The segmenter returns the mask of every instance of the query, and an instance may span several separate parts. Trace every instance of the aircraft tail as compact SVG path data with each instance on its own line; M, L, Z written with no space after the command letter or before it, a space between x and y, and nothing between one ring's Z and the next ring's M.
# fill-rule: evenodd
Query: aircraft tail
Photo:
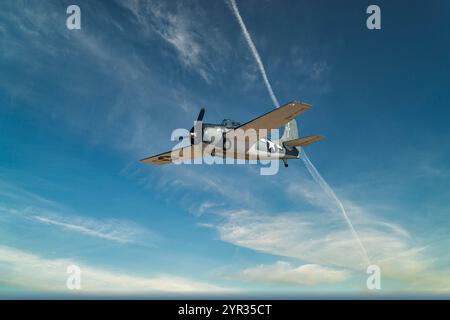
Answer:
M324 136L318 135L308 136L300 138L297 123L295 118L286 124L283 135L279 141L285 146L290 148L295 147L304 147L311 144L324 139Z
M299 135L297 123L295 119L294 119L290 121L285 125L285 126L283 134L280 140L281 143L286 142L292 140L298 139L299 137Z
M284 130L283 135L280 140L282 143L290 140L294 140L299 138L298 132L297 121L294 119L293 119L287 123L284 127Z

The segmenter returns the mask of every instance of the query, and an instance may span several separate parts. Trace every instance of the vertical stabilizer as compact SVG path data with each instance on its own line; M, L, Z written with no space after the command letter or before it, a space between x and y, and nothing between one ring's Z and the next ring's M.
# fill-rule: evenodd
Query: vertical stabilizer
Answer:
M284 132L280 140L281 143L292 140L298 139L299 137L299 135L297 123L295 119L293 119L285 125Z

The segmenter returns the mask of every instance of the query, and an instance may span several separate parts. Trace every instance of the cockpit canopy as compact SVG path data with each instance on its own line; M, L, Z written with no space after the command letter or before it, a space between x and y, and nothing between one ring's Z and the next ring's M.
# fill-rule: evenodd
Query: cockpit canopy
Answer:
M230 119L225 119L222 121L222 125L226 127L227 128L235 128L240 126L241 125L240 123Z

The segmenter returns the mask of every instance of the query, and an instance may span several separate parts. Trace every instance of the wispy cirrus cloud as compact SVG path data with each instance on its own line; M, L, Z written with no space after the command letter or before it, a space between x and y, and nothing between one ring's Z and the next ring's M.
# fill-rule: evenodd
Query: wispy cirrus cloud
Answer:
M346 223L330 196L322 191L320 187L306 175L306 171L296 170L289 177L295 176L296 180L282 178L260 181L251 171L241 172L241 176L237 179L215 172L209 172L207 167L198 171L193 168L182 167L173 169L159 182L172 190L178 190L192 201L188 206L194 214L200 216L198 226L215 230L219 240L279 258L284 257L298 260L298 265L317 265L328 271L340 270L347 276L339 278L342 283L355 274L365 274L367 262ZM374 202L366 201L362 204L347 194L339 192L340 196L369 255L371 263L379 265L382 269L384 279L390 279L401 284L402 290L413 292L439 290L448 290L450 284L446 280L450 271L436 262L431 249L424 240L419 238L397 221L393 222L386 218L390 212L396 212L404 209ZM292 284L302 285L292 278L292 271L298 267L276 266L281 282L291 279ZM270 199L267 194L283 199L290 209L283 211L270 206ZM260 268L269 270L273 265L268 264ZM253 276L254 268L247 268ZM202 197L188 196L199 194L200 190ZM287 191L280 196L279 190ZM252 282L257 282L255 277Z
M177 166L173 168L160 178L159 183L163 186L170 188L187 189L200 191L210 196L209 202L215 201L217 203L222 203L225 198L228 204L236 204L248 206L259 206L264 203L263 199L254 196L253 190L245 187L239 188L235 185L237 181L235 177L214 170L214 166L203 165L201 166ZM200 208L201 204L199 207L202 213L217 206L212 206ZM248 175L245 185L251 184L255 181ZM239 202L234 201L239 198Z
M306 285L308 286L322 284L338 283L344 281L349 275L348 271L332 269L315 264L308 264L297 267L293 267L290 263L283 261L278 261L274 264L270 265L259 265L255 267L247 268L240 271L238 275L239 279L246 281L261 283L277 284Z
M355 270L365 269L365 263L358 247L346 226L338 220L327 221L326 217L313 218L314 213L260 213L248 210L222 212L221 217L224 221L216 225L220 239L234 244L274 255L296 258L306 262L343 267ZM358 224L362 239L368 250L374 263L409 250L407 239L402 234L394 232L392 228L388 228L371 221L366 221L365 224ZM416 260L416 264L421 264L421 260Z
M0 65L4 64L5 76L0 79L0 83L11 104L20 106L24 103L41 118L43 123L49 123L54 120L62 120L67 131L79 135L88 135L90 144L106 144L125 152L134 159L144 156L148 151L149 137L153 137L153 145L163 137L165 142L168 134L160 132L163 123L167 120L164 114L155 111L162 105L166 108L173 108L170 119L184 116L194 105L189 94L185 92L183 85L177 82L166 85L167 79L160 76L160 72L155 70L160 60L156 59L149 60L122 31L113 33L115 29L123 28L122 23L126 25L130 21L117 21L103 3L82 2L83 14L94 14L99 18L94 21L96 32L78 31L68 31L65 25L65 9L52 2L33 3L32 9L24 0L19 0L14 3L6 4L6 9L0 12L0 21L3 27L2 36L5 45L0 54ZM103 88L95 92L91 90L99 83L104 83ZM41 86L52 87L52 96L47 95L47 90ZM119 44L110 41L112 33ZM204 59L198 59L199 63L203 63Z
M150 294L173 293L177 294L194 293L218 293L229 292L230 289L202 282L167 274L161 274L148 276L138 275L133 275L91 266L75 260L65 258L61 259L50 259L25 251L15 248L0 245L0 282L11 285L42 291L62 293L74 293L66 289L67 273L67 266L76 265L81 268L81 290L75 292L79 294Z
M0 181L0 216L4 216L7 221L10 218L21 219L28 222L36 223L50 227L56 228L62 231L105 240L122 244L143 243L154 245L158 241L159 237L153 232L130 221L112 218L101 219L75 214L69 209L54 201L50 200L18 187Z
M309 53L298 46L293 46L290 50L291 60L289 58L290 66L295 68L298 72L310 80L315 81L325 81L325 76L329 73L331 68L329 62L325 58L319 59L315 57L311 57Z
M345 281L350 275L365 273L366 263L356 242L346 224L337 211L330 198L325 194L308 178L302 177L301 182L291 182L287 187L287 197L295 204L304 203L298 209L287 212L267 210L259 210L249 207L241 209L219 208L212 211L213 215L202 215L209 222L199 224L199 226L215 229L220 240L242 247L273 256L297 259L299 264L316 266L306 269L312 272L318 270L318 274L327 270L333 275L333 270L338 270L336 281ZM402 226L382 218L377 213L377 206L368 205L363 206L342 196L343 201L364 245L367 249L371 262L381 267L384 279L393 279L402 283L402 290L429 291L448 290L450 284L447 280L450 270L440 267L432 256L427 245L423 244ZM265 265L244 269L240 273L255 282L259 279L262 283L266 282L261 275L265 273L270 279L270 274L274 274L274 278L268 282L276 281L300 285L302 284L297 268L290 265L276 263L272 265ZM383 208L383 210L398 210L394 208L389 209ZM315 282L311 280L311 285Z
M58 215L50 215L46 216L32 215L31 219L40 223L59 228L68 231L73 232L92 237L99 238L123 244L130 243L134 243L139 241L138 239L145 238L151 242L154 242L156 236L147 230L133 223L122 221L115 219L109 219L103 220L84 217L70 217Z
M118 1L119 4L126 8L133 14L141 28L148 33L155 33L174 49L179 61L188 69L193 72L197 73L208 83L212 81L214 72L220 71L219 65L222 57L229 51L229 45L223 39L223 33L211 26L213 22L203 8L197 2L181 3L179 2L174 6L170 8L169 5L163 2L159 2L136 0L130 1Z

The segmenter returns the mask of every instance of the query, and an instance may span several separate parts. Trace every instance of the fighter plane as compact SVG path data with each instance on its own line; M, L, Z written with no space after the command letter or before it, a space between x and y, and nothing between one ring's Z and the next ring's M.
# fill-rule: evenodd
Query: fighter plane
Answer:
M178 148L140 160L141 162L159 165L174 163L178 163L200 157L208 156L249 160L255 159L266 160L280 160L284 162L285 167L288 167L288 159L299 159L301 148L323 139L322 135L299 137L297 123L295 118L311 108L311 105L301 102L293 101L258 117L243 124L229 119L224 119L221 124L202 123L206 110L202 108L188 136L179 138L181 142L185 138L190 139L190 145ZM281 138L272 140L268 137L272 130L280 128L284 125L284 131Z

